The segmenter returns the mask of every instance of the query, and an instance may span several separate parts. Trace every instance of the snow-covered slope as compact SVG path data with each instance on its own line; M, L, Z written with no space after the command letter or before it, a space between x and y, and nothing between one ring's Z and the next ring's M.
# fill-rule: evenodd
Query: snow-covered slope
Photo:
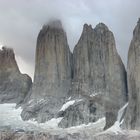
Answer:
M22 120L20 115L22 111L22 108L21 107L16 109L16 104L0 104L0 128L2 129L7 128L16 130L20 129L21 131L21 129L29 131L36 130L42 130L48 128L57 128L58 124L61 120L63 118L58 118L56 119L54 118L47 122L43 124L40 123L40 124L33 120L28 121L24 121Z
M9 140L18 139L26 140L29 139L31 140L36 139L45 140L43 139L52 140L57 140L61 139L66 140L113 140L139 140L140 138L140 132L136 131L132 131L122 130L121 127L120 127L123 121L122 117L128 104L127 102L119 111L118 114L118 118L116 122L112 127L105 131L103 131L103 129L105 125L105 118L102 118L98 120L98 121L94 123L90 123L87 125L84 124L76 127L67 128L67 129L58 128L58 126L57 126L59 122L63 118L54 119L56 118L54 118L47 122L43 124L39 124L33 120L31 121L22 121L20 114L22 110L21 108L16 109L16 104L0 104L0 128L3 129L7 126L11 130L0 131L0 140L4 140L10 138ZM25 131L26 132L21 132L21 131Z
M45 123L37 123L36 121L32 120L28 121L24 121L22 120L20 115L22 111L22 109L21 107L16 109L16 104L0 104L0 128L8 127L15 130L16 129L31 130L43 130L41 131L48 129L48 130L51 129L61 130L63 128L58 128L58 123L62 120L62 116L61 118L54 118L50 120ZM105 125L105 118L102 118L97 121L98 122L93 123L89 123L88 125L83 124L79 126L73 127L64 130L71 130L75 131L76 129L91 128L102 131ZM104 132L109 132L109 131L117 133L122 131L120 127L123 121L122 117L125 110L128 104L127 102L120 110L119 109L117 121L115 122L114 126L113 126ZM76 102L74 99L73 101L69 101L65 104L62 106L61 110L64 110L69 106L75 103Z
M115 133L116 134L123 133L123 129L122 131L121 126L124 120L123 121L123 116L125 112L126 107L127 109L128 103L127 103L118 111L118 115L117 120L112 127L111 127L104 132L104 133L111 132Z
M22 120L20 115L22 111L22 109L21 107L16 109L16 104L0 104L0 129L10 129L18 131L18 130L31 131L45 131L49 130L60 131L63 129L58 127L58 123L60 122L62 118L54 118L50 120L45 123L39 123L33 120L28 121L24 121ZM84 128L90 129L93 128L97 131L99 131L103 130L105 123L105 118L102 118L97 121L98 122L93 123L89 123L88 125L83 124L79 126L68 128L62 130L68 131L75 132L80 130ZM66 103L69 105L69 102ZM65 105L64 107L66 107Z

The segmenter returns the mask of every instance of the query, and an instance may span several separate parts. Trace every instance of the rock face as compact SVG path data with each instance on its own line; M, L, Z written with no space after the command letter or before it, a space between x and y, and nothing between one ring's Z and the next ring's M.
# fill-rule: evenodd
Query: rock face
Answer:
M28 119L33 116L35 117L36 116L39 122L43 122L54 117L57 113L61 107L68 96L69 90L70 92L71 82L71 54L67 41L66 33L65 32L60 21L53 21L49 23L47 24L49 25L44 25L40 32L38 36L37 42L36 53L36 62L35 71L34 82L33 86L30 100L35 100L31 103L34 104L29 110L29 103L27 106L24 110L22 114L23 119ZM35 114L35 112L39 113ZM42 101L43 98L43 103Z
M24 120L27 120L31 118L35 118L39 122L44 122L55 117L61 117L63 118L59 125L61 127L68 127L78 125L85 123L94 122L105 115L107 119L107 123L106 128L110 127L116 120L118 110L123 106L126 101L127 86L126 85L126 72L123 64L117 52L115 45L115 41L112 32L102 23L98 24L94 30L92 27L85 24L83 30L81 37L74 49L73 55L70 51L68 45L65 31L63 29L60 21L54 21L43 27L38 36L37 42L36 55L36 62L34 82L31 95L27 103L24 107L23 111L21 115Z
M66 95L69 91L70 86L71 82L71 65L70 61L71 57L71 53L67 42L67 39L65 31L64 31L60 21L53 21L48 24L49 25L44 25L38 36L37 43L36 54L36 58L35 75L34 80L33 93L32 94L35 98L39 96L43 97L49 96L53 97L54 96L58 98L59 97L66 97Z
M125 124L127 128L132 129L136 129L140 130L140 97L140 18L133 32L133 37L130 46L128 54L128 67L127 65L128 71L128 82L129 100L129 104L127 112Z
M89 95L95 92L102 92L106 93L105 96L109 96L111 100L112 99L120 99L116 101L118 105L119 103L119 107L123 105L125 100L126 100L126 72L123 64L116 50L114 37L112 33L107 27L107 26L102 23L99 23L93 30L91 26L85 25L84 26L83 32L78 43L75 48L73 54L73 58L74 70L73 75L74 79L73 80L73 84L76 88L75 91L77 91L76 94L89 94ZM115 102L115 100L112 101Z
M1 51L0 49L0 103L11 102L13 102L19 104L24 101L25 96L27 95L31 87L32 83L31 79L28 75L24 74L21 74L18 67L16 62L15 57L13 50L5 47L3 47Z
M96 107L96 112L97 114L101 114L105 113L107 118L107 124L106 128L113 124L116 119L117 113L119 108L121 108L126 101L127 86L126 83L126 73L125 68L122 62L120 57L117 52L115 44L115 42L113 34L104 23L100 23L94 28L96 29L92 29L91 25L89 25L85 24L83 30L82 34L77 44L74 49L73 56L73 84L72 90L73 88L73 94L76 94L84 96L91 95L95 93L99 93L102 95L99 99L94 101L98 104L103 104L101 105L105 107L104 113L102 110L103 110L100 106Z

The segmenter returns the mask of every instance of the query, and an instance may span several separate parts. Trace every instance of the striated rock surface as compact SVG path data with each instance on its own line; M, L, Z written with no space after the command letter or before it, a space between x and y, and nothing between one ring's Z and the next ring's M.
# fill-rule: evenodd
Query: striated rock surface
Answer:
M94 122L100 118L104 117L106 115L107 121L106 119L107 124L105 129L113 125L116 120L117 114L119 109L123 106L126 101L127 86L126 85L126 72L123 64L120 57L117 52L115 45L115 41L112 32L102 23L98 24L94 30L90 25L85 24L83 30L82 34L76 46L75 46L73 54L70 52L65 31L63 29L60 21L53 21L44 26L38 35L36 53L36 62L34 82L30 98L28 100L23 110L21 115L24 120L27 120L33 118L39 122L44 122L53 118L62 118L61 122L59 123L59 127L69 127L82 124L86 124L90 122Z
M15 55L12 49L4 47L0 51L0 103L13 102L19 104L24 101L24 99L28 93L31 87L32 83L31 79L28 75L24 74L21 74L18 67L15 59Z
M93 101L99 106L96 107L96 115L97 115L96 119L105 113L106 114L107 122L106 128L112 125L116 119L117 113L119 108L121 108L126 101L127 88L126 77L126 73L125 68L122 62L120 57L117 52L116 48L115 41L113 34L104 23L99 23L93 30L91 26L86 24L85 23L82 34L77 44L74 49L73 56L73 69L72 94L85 97L88 96L100 93L102 95L97 99ZM102 107L98 105L101 103ZM104 109L101 108L104 107Z
M72 72L71 71L71 53L68 45L67 40L66 34L62 26L61 22L56 20L51 22L46 25L44 25L39 34L37 39L36 56L36 62L35 71L34 82L30 99L33 102L28 102L27 106L24 109L22 114L22 118L26 120L33 117L37 118L37 121L42 122L44 122L56 116L57 113L67 98L71 87L71 76ZM30 109L30 104L32 104L31 107Z
M129 104L127 112L125 124L127 128L132 129L136 129L140 130L140 18L133 32L133 37L130 46L128 54L128 67L127 65L128 71L128 82L129 100Z
M71 53L68 45L67 40L66 34L62 26L60 21L53 21L49 23L47 24L49 25L44 25L38 36L37 42L36 53L36 61L35 72L33 90L32 96L36 98L37 97L43 97L49 96L53 97L54 96L58 98L59 97L66 97L66 95L69 91L70 86L71 82L71 65L70 61L71 57Z
M90 97L86 98L81 96L74 95L72 98L73 100L65 102L67 103L63 105L65 106L68 103L74 101L74 103L66 108L65 110L59 111L58 116L59 117L63 117L63 118L59 124L59 127L65 128L79 125L84 124L88 124L88 123L97 121L98 119L103 117L105 116L104 112L104 108L103 105L99 104L95 101L96 99L98 100L100 96ZM97 110L99 109L100 111Z

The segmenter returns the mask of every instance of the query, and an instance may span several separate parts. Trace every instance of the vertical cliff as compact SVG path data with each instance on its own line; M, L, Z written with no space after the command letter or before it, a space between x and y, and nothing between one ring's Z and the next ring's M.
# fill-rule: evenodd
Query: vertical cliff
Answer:
M26 109L25 107L25 113L23 110L22 116L25 120L33 116L36 117L38 116L37 120L41 122L43 122L56 116L57 113L65 101L65 100L68 96L71 86L71 54L67 41L66 33L65 32L60 21L56 20L57 21L52 21L45 25L43 27L39 33L37 40L36 52L35 71L34 82L31 95L30 100L34 99L33 103L35 104L32 112L30 111L29 110L28 105ZM44 99L43 105L38 104L40 99ZM34 112L38 112L37 114Z
M33 90L33 96L57 96L57 97L61 96L65 97L69 90L71 81L71 63L70 65L71 54L67 41L67 39L65 31L64 31L60 21L55 21L48 23L48 25L44 25L40 32L38 36L37 42L36 53L36 61L35 72Z
M24 74L21 74L18 67L15 59L15 55L13 50L9 48L3 47L1 51L0 49L0 103L11 102L13 102L19 104L23 102L25 97L26 97L31 87L32 83L31 79L28 75Z
M136 129L140 130L140 19L139 19L135 28L133 32L133 36L132 41L131 41L129 50L128 55L128 62L127 66L128 72L128 83L129 99L129 103L126 117L125 121L126 127L132 129Z
M122 62L120 57L117 52L114 37L112 32L108 28L105 24L99 23L94 29L89 25L86 24L84 25L82 34L77 44L74 49L73 54L71 54L67 41L66 34L62 26L60 21L53 21L45 25L44 25L39 34L37 39L36 54L36 61L34 82L30 98L25 106L21 115L24 120L27 120L31 118L35 118L39 122L44 122L50 119L55 118L61 117L62 119L58 126L63 127L68 127L96 121L100 118L106 116L107 120L106 128L110 127L116 120L118 110L123 106L126 101L127 86L126 83L126 73L125 68Z
M98 100L102 100L102 106L104 106L107 119L107 124L106 128L113 124L116 119L118 109L126 102L127 87L126 82L126 73L125 68L120 57L117 52L116 48L115 41L113 34L104 23L99 23L93 30L91 26L86 24L85 23L82 34L77 44L74 49L73 56L73 89L72 93L77 94L84 96L89 96L95 93L100 93L103 95ZM95 102L100 103L97 99ZM100 111L100 107L96 109Z

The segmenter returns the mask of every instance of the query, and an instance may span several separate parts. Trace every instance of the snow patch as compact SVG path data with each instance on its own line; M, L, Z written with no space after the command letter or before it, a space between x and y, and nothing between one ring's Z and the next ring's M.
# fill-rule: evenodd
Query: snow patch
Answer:
M116 135L122 133L122 130L120 126L120 122L116 121L114 125L105 131L106 132L112 132L116 134Z
M44 99L39 99L41 100L37 100L37 104L46 102L46 100Z
M105 117L99 119L95 122L86 124L83 124L76 126L68 128L69 129L76 129L90 127L94 127L92 126L96 127L94 126L98 127L101 126L99 127L104 127L105 123Z
M0 50L2 50L3 45L0 43Z
M53 118L50 120L44 123L39 123L36 121L30 120L26 122L29 123L30 123L37 126L38 127L42 128L43 129L47 129L48 128L49 129L58 128L58 124L60 123L63 118L64 117L59 117L61 118Z
M32 108L33 107L38 104L42 104L48 101L44 99L32 99L28 101L28 107Z
M77 100L72 100L65 103L59 111L64 111L70 106L77 102L79 102L83 100L84 99L75 99Z
M22 109L20 106L17 110L16 108L16 104L0 104L0 128L4 127L8 127L7 126L15 130L18 129L22 129L26 131L27 130L45 130L47 128L49 129L54 128L58 128L58 126L59 122L62 120L62 116L61 118L53 118L45 123L38 123L37 121L31 120L27 121L23 121L20 115L22 111Z
M59 110L61 111L65 111L67 108L75 103L75 100L72 100L67 102L62 106L63 107Z
M67 101L71 100L71 95L67 100L69 100Z
M28 101L28 104L30 104L35 100L32 99Z
M117 121L121 123L122 124L121 118L122 118L124 112L128 105L128 103L126 103L118 112Z
M120 133L123 133L122 129L120 128L122 127L120 127L123 122L123 120L121 120L125 110L128 105L128 103L126 103L118 112L117 120L112 127L111 127L104 132L112 132L116 134L116 135Z
M72 127L65 129L67 132L73 134L77 132L82 132L86 130L87 131L89 131L87 132L93 135L98 134L96 133L102 132L106 122L105 119L105 117L104 117L102 118L101 118L97 121L93 123L86 124L82 124L78 126Z
M96 92L98 93L94 93L90 95L90 97L94 97L98 95L102 94L102 92Z
M93 123L85 124L81 124L83 125L67 128L68 129L59 128L58 125L63 118L62 117L58 118L53 118L50 120L44 123L39 123L33 119L28 121L24 121L22 120L20 115L22 111L22 108L15 109L16 105L17 104L0 104L0 129L7 128L7 126L16 131L20 130L29 131L40 131L44 132L49 131L61 132L65 131L71 133L73 133L87 129L95 132L99 132L103 131L103 129L105 125L105 118L102 118L97 121ZM79 99L73 101L77 102L81 101L81 99L77 100Z
M80 102L84 100L82 99L77 99L76 102Z

